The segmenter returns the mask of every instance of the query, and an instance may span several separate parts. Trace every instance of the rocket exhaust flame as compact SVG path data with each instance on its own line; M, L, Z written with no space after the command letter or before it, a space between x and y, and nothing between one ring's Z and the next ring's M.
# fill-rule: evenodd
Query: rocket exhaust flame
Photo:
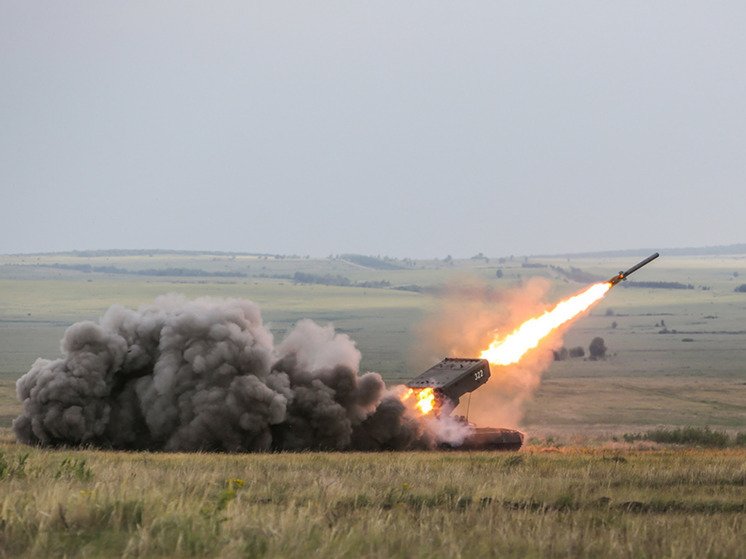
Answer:
M493 365L510 365L518 362L526 352L538 346L541 340L558 327L574 318L589 308L603 297L611 287L626 279L630 275L659 256L657 252L625 271L621 271L606 282L592 285L583 292L566 300L561 302L552 310L539 317L528 320L512 333L502 340L497 339L492 342L487 350L482 352L481 358L486 359Z
M423 415L426 415L436 409L436 396L433 388L415 389L410 388L405 395L404 400L415 399L414 408Z
M486 350L482 352L480 357L495 365L510 365L518 362L526 352L538 346L541 341L554 330L580 314L602 298L612 286L611 282L606 282L593 285L581 293L561 302L553 309L536 318L529 319L513 332L503 339L495 339Z
M421 390L417 396L418 398L417 407L423 414L427 414L431 412L435 407L435 395L433 389L429 388Z

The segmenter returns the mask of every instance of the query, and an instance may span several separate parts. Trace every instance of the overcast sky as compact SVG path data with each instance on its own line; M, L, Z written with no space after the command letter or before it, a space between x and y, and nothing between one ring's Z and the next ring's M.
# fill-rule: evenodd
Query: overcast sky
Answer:
M2 191L0 253L119 248L197 249L324 256L348 252L402 257L505 256L623 249L701 246L746 243L746 2L373 1L314 2L60 1L0 0L0 187Z

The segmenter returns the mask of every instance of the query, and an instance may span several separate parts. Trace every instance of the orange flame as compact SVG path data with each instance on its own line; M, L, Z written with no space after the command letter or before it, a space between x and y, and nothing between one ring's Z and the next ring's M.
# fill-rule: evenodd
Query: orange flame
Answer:
M418 391L417 396L418 400L415 406L424 414L428 414L434 409L435 405L435 396L433 388L425 388Z
M583 292L559 303L551 310L538 317L528 320L513 332L503 339L495 339L490 345L488 349L482 352L481 358L486 359L493 365L508 365L518 362L526 352L538 346L541 340L556 328L570 320L587 309L605 295L611 287L611 283L607 282L593 285Z
M401 397L402 401L406 401L411 398L415 398L414 406L421 414L426 415L434 409L436 405L436 397L433 388L428 387L421 389L410 389Z

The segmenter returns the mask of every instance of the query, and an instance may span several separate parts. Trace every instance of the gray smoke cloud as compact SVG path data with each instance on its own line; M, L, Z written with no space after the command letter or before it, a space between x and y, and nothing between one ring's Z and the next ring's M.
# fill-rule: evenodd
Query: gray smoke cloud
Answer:
M437 425L412 415L395 391L389 391L378 373L358 373L361 354L347 335L302 319L281 343L275 346L271 332L264 326L258 306L249 300L201 298L190 302L179 295L167 295L136 311L114 304L98 322L79 322L68 328L61 342L63 357L55 360L39 359L17 383L17 394L24 412L12 423L17 441L33 446L88 445L106 448L143 450L240 452L313 449L336 450L366 450L431 448L437 444Z

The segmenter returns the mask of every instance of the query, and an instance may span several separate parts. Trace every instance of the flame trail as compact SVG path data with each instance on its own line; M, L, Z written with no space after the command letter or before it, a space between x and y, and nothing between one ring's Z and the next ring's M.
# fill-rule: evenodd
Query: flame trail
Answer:
M496 339L490 344L489 348L483 351L480 357L495 365L509 365L518 362L526 352L538 346L541 340L556 328L577 316L603 297L611 287L610 281L593 285L583 292L557 304L555 308L538 317L530 319L524 323L512 333L503 339Z

